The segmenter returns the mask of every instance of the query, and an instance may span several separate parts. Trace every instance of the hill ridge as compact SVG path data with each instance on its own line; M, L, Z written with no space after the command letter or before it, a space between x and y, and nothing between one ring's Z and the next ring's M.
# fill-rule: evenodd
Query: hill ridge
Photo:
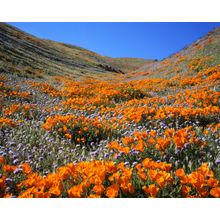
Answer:
M77 79L88 78L108 79L123 75L125 79L133 80L137 79L157 77L168 78L172 77L176 74L195 74L189 67L199 60L208 67L214 66L220 63L220 27L217 27L202 37L191 44L186 46L181 50L173 54L162 60L158 61L154 59L150 59L126 57L116 58L100 55L97 53L78 46L36 37L6 23L0 23L0 72L11 72L22 76L39 77L47 77L55 75L63 75Z
M6 23L0 23L0 57L2 61L0 64L0 69L7 71L17 72L19 74L36 75L41 76L45 74L50 75L59 75L66 74L73 77L80 77L101 74L104 76L110 74L125 74L126 69L119 65L120 64L115 65L114 62L109 62L108 58L97 53L81 47L51 40L38 38Z

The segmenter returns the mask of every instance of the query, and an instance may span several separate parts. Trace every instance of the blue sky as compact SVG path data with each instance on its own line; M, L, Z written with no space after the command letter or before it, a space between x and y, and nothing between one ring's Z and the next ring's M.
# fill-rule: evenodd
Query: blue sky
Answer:
M167 23L152 23L148 22L134 23L127 22L127 23L120 22L116 23L112 22L107 23L87 22L89 23L81 22L54 23L42 22L10 22L9 24L15 26L24 31L41 38L48 39L80 46L106 56L115 57L134 57L150 59L162 59L180 50L185 46L190 44L196 40L203 36L216 27L220 26L220 23Z

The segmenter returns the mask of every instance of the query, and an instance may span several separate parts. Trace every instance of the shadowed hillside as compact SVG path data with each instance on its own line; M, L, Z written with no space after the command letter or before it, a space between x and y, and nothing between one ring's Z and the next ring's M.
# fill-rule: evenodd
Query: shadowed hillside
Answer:
M124 73L120 69L108 64L106 60L101 56L91 51L79 47L47 40L40 39L19 30L5 23L0 23L0 67L1 71L17 73L18 75L33 76L41 77L45 75L68 75L72 77L78 77L105 74L120 74Z
M150 59L132 58L114 58L106 57L104 58L108 61L107 62L120 69L126 73L127 73L138 70L141 67L145 65L153 64L157 61L156 60Z
M152 60L148 60L136 58L113 58L102 56L96 53L77 46L61 43L49 40L41 39L26 33L5 23L0 23L0 72L11 72L21 76L42 77L46 77L50 75L64 75L77 78L78 79L82 77L100 77L100 75L104 78L112 77L134 71L145 64L154 62Z

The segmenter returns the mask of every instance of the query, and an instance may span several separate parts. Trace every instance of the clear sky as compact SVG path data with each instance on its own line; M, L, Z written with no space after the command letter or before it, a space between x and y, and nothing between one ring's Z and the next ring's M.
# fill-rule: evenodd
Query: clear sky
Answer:
M220 26L220 23L152 23L148 22L134 23L129 22L125 23L120 22L118 23L93 23L78 22L58 23L37 22L33 23L23 22L10 22L9 24L15 26L24 31L41 38L48 39L80 46L106 56L115 57L134 57L150 59L162 59L180 50L206 34L213 29Z

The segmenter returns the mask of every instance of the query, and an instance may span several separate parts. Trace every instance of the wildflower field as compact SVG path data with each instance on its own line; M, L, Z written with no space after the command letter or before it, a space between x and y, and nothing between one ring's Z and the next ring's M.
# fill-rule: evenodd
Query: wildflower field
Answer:
M174 198L183 197L191 198L220 197L220 109L219 89L220 71L220 64L203 70L196 69L196 74L176 75L168 79L157 77L131 81L118 78L106 81L91 79L80 81L74 81L70 77L52 76L48 80L19 77L14 74L0 74L0 197L38 198L59 197L86 198L106 198L127 197L131 198L162 197ZM198 62L189 67L192 72L199 66Z

